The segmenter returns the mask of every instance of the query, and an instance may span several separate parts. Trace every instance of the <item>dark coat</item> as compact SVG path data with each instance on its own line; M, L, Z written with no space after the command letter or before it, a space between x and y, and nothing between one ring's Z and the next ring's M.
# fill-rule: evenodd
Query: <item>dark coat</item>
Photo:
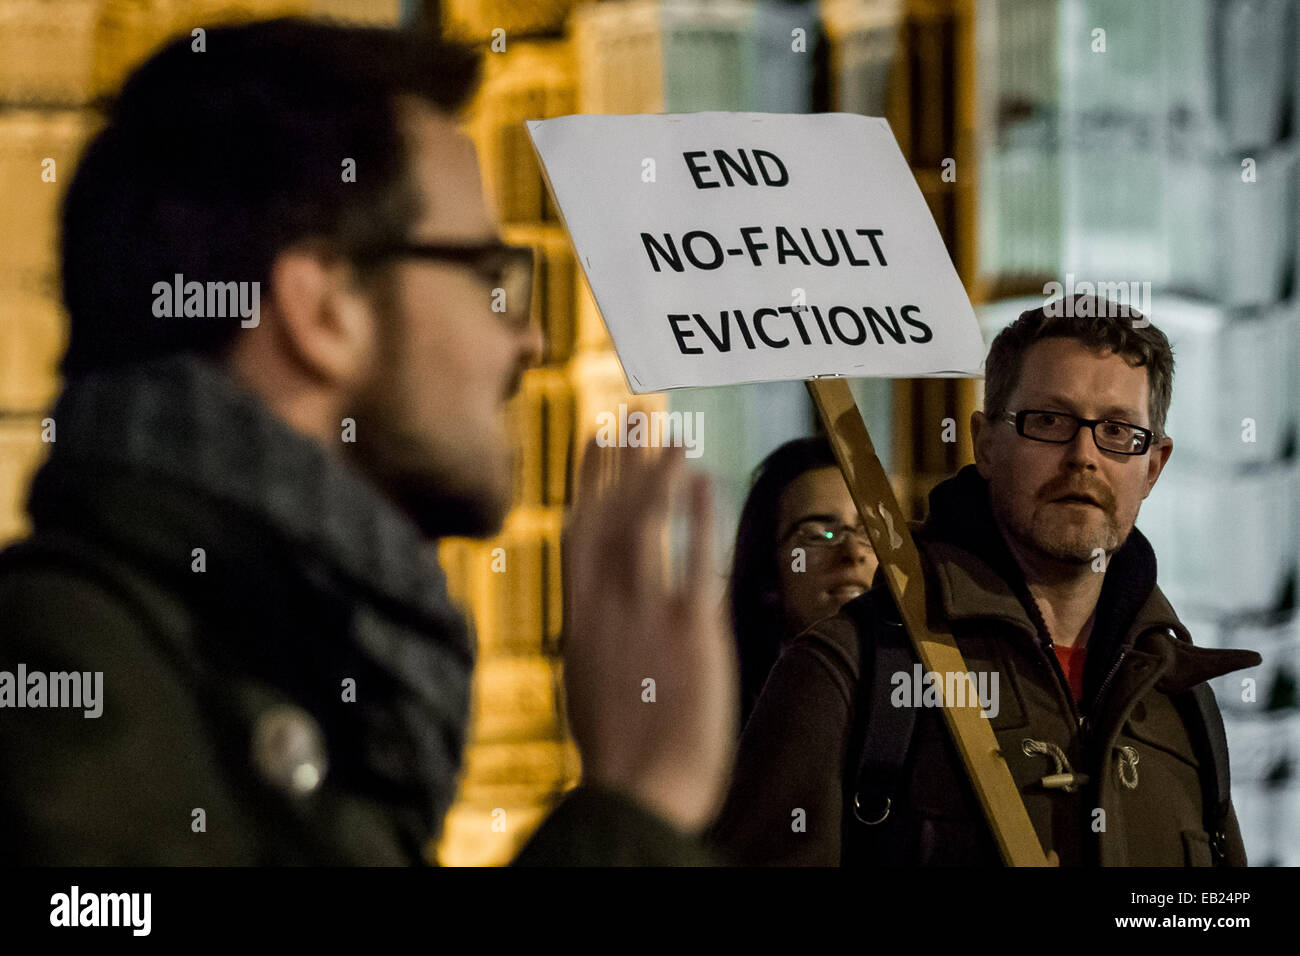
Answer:
M1260 662L1255 652L1197 648L1155 583L1155 557L1137 529L1110 559L1085 666L1083 708L1075 704L1050 644L1050 637L988 510L987 486L972 466L935 488L930 517L916 536L924 561L930 615L949 624L969 671L999 674L999 711L990 721L1041 843L1066 865L1210 865L1211 852L1202 810L1202 777L1210 765L1187 727L1188 691L1201 681ZM853 826L845 774L856 769L856 750L850 758L860 676L861 640L877 626L876 616L898 614L882 584L796 639L778 660L743 734L733 786L714 835L721 848L740 863L839 865L846 827ZM888 827L873 833L863 863L908 865L998 865L1000 857L939 709L920 708ZM1071 770L1091 778L1073 793L1044 787L1041 779L1057 770L1047 745L1057 746ZM1235 816L1229 816L1225 863L1246 864ZM791 825L796 808L804 810L805 832Z
M33 536L0 554L0 671L103 672L103 715L91 719L78 709L0 708L0 862L26 864L417 864L425 861L454 795L467 729L473 646L466 624L449 600L430 544L344 459L288 429L215 367L193 359L174 359L74 383L56 408L57 442L31 488ZM699 862L699 846L620 795L580 787L538 832L525 863Z

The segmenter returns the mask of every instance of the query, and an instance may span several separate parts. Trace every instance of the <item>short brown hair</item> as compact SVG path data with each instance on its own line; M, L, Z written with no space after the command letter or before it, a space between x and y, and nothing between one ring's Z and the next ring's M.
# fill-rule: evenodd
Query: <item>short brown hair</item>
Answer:
M992 344L986 362L985 408L988 413L1005 411L1020 377L1024 353L1036 342L1050 338L1071 338L1096 351L1114 351L1134 367L1146 367L1148 371L1150 427L1158 439L1164 437L1164 427L1172 396L1174 360L1171 346L1165 334L1135 310L1096 296L1076 295L1071 300L1059 299L1022 313L1018 319L999 333Z
M188 31L158 51L126 80L120 93L107 106L107 124L89 144L73 178L62 209L62 285L71 327L63 371L70 377L114 365L178 351L224 355L242 326L228 317L160 318L153 313L154 283L180 274L201 281L255 281L269 287L271 264L282 251L304 243L325 243L346 257L404 240L421 212L420 193L410 174L408 146L400 122L398 102L413 95L450 114L465 105L478 79L478 55L471 50L443 42L424 29L395 30L337 26L293 17L208 28L205 53L195 54ZM348 180L341 174L349 158L359 173Z

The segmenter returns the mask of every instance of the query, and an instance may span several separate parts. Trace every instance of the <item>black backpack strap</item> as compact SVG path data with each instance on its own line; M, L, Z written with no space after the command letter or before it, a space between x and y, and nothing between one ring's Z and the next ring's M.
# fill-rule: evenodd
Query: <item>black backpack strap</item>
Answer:
M853 819L864 826L878 826L890 816L901 779L903 766L915 726L916 712L914 707L894 707L891 703L892 676L897 673L910 674L917 659L900 616L886 588L882 586L871 592L870 599L852 609L861 642L861 676L856 705L855 739L858 743L857 762L849 768L854 775L847 794Z
M1201 773L1206 830L1209 835L1215 866L1224 860L1227 838L1226 834L1230 803L1230 771L1227 739L1222 717L1210 684L1203 682L1192 688L1191 694L1194 705L1191 709L1212 765L1212 773Z

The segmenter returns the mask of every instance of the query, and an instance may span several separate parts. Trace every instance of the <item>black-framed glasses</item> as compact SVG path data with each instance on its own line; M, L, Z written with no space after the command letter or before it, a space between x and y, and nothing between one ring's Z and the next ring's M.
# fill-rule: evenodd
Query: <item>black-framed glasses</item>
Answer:
M359 254L357 260L370 264L388 259L410 257L451 263L466 266L476 273L486 284L501 295L499 314L502 320L515 327L525 327L530 319L530 301L534 275L534 250L530 247L514 246L499 242L456 244L401 242L371 249Z
M1045 410L1023 410L1016 412L1003 412L998 419L1014 424L1019 435L1032 440L1051 443L1067 443L1073 441L1080 427L1088 427L1098 448L1105 451L1123 455L1141 455L1147 451L1154 436L1151 430L1124 421L1087 419L1065 413Z
M871 549L870 539L865 531L838 522L819 519L806 519L797 523L782 540L785 541L794 540L801 546L819 548L833 548L838 547L851 539L856 540Z

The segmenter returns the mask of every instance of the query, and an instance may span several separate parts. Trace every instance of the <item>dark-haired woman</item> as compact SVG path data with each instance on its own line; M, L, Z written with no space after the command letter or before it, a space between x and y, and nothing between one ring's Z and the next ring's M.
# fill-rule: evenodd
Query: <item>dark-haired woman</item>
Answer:
M768 455L757 469L739 521L730 585L730 605L733 630L738 644L741 680L741 724L742 728L782 647L814 622L837 612L843 604L869 589L878 564L826 438L810 437L787 442Z

